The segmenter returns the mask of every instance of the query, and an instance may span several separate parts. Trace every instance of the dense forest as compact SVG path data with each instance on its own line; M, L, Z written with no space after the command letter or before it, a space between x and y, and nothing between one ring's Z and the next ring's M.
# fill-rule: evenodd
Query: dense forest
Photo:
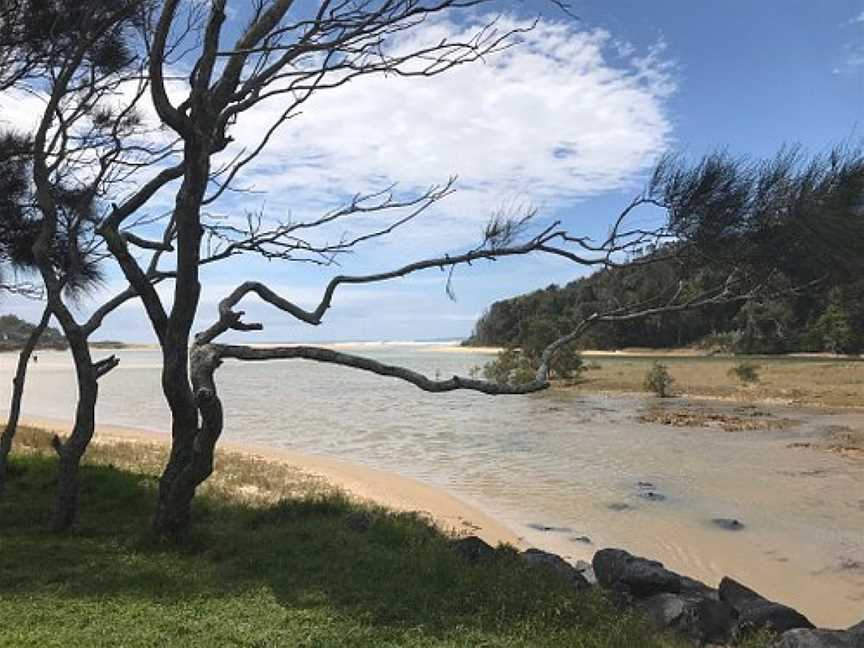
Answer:
M34 325L10 314L0 316L0 351L7 351L18 350L22 348L33 329ZM49 326L41 335L37 348L64 349L68 347L66 339L60 331Z
M864 347L864 279L841 275L827 277L807 290L779 293L767 299L713 306L702 309L647 317L636 321L600 324L586 333L580 343L581 348L612 349L631 347L669 348L697 345L711 350L757 353L817 352L860 353ZM530 346L534 340L553 339L589 315L620 304L639 303L652 298L672 283L677 272L671 261L653 264L602 270L561 287L556 285L494 303L477 323L466 345L489 346ZM779 277L777 283L791 283L790 277Z
M665 183L673 240L660 246L650 245L644 252L561 287L555 285L493 304L479 320L465 345L517 347L535 354L593 313L607 313L616 309L639 310L639 305L662 303L664 296L683 291L696 295L709 286L721 286L731 273L763 288L750 299L621 322L605 322L590 329L579 339L581 348L612 349L631 347L662 348L696 346L719 351L769 354L795 352L860 353L864 348L864 177L864 153L857 151L817 158L803 166L797 152L780 154L774 161L748 168L721 155L704 163L693 173L668 177ZM678 195L688 195L688 200L677 200Z

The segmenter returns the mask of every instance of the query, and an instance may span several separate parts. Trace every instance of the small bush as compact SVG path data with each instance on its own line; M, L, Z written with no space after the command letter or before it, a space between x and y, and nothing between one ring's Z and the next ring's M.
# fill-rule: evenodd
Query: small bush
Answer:
M529 383L535 379L537 370L540 364L539 357L516 348L507 348L500 351L495 358L481 367L474 367L471 371L472 376L481 376L488 381L504 384L516 385ZM565 380L576 380L586 368L580 354L571 348L564 348L554 356L550 365L549 377Z
M758 372L760 365L748 361L744 361L737 364L730 368L727 374L732 378L739 380L742 384L746 385L758 383L760 379Z
M661 398L666 398L672 396L672 387L674 383L674 378L670 375L666 366L656 361L646 375L644 385L645 389L654 393Z

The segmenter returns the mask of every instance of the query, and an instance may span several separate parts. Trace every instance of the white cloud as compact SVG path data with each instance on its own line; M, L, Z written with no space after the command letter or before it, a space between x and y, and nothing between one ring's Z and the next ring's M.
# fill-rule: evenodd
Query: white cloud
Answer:
M378 242L356 257L350 271L388 268L411 256L435 254L475 242L490 211L505 204L531 203L547 215L592 195L634 186L642 173L669 144L673 128L666 101L675 90L675 71L665 56L663 44L642 52L601 30L581 31L576 23L541 21L519 46L435 78L366 77L318 95L305 104L302 115L286 124L238 184L252 185L263 194L229 194L213 211L231 215L263 207L268 216L303 218L330 210L354 193L376 190L396 181L404 192L416 191L458 174L460 190L394 237L385 249ZM429 330L444 317L460 332L489 299L486 288L498 296L529 287L523 269L517 277L498 279L466 293L467 302L451 304L444 295L441 276L432 272L407 285L389 284L378 290L356 288L340 294L338 312L333 312L333 338L381 335L356 329L372 309L375 321L425 319ZM217 302L242 278L261 278L261 264L245 264L208 269L200 314L202 324L211 322ZM267 280L300 304L315 305L322 287L298 285L311 276L277 264L267 267ZM397 47L410 48L473 32L485 19L480 15L472 28L441 21L404 33ZM245 115L232 130L236 147L255 145L263 130L281 110L277 100ZM110 318L104 336L148 337L141 305L132 302ZM7 96L0 112L10 123L27 124L42 110L35 97ZM264 319L268 338L296 336L295 328L280 328L285 318L269 308L249 303L250 317ZM356 230L381 224L380 217L352 219ZM529 273L546 273L548 267L525 266ZM168 282L159 289L170 303L171 286ZM160 208L172 202L167 192L158 199ZM525 25L511 20L498 23L503 28ZM433 313L426 305L430 295L438 301ZM118 280L104 289L106 295L123 283ZM573 272L557 269L555 281ZM338 269L330 269L319 275L321 280Z
M460 191L410 232L425 241L445 238L453 245L476 239L479 224L502 202L527 201L549 210L588 196L628 185L667 146L672 129L664 102L675 89L672 67L663 57L662 45L640 56L602 30L579 31L574 24L546 21L527 34L520 45L490 57L486 62L462 66L435 78L406 79L397 77L362 78L337 89L319 93L304 105L302 115L288 123L241 181L265 194L267 214L282 216L288 208L296 215L329 208L349 194L376 189L393 181L412 191L445 180L450 174L458 174ZM244 116L232 131L238 145L251 146L281 110L275 101ZM397 44L401 50L475 32L478 25L460 29L451 23L440 22L414 30ZM502 28L526 25L511 20ZM244 196L244 206L257 200Z

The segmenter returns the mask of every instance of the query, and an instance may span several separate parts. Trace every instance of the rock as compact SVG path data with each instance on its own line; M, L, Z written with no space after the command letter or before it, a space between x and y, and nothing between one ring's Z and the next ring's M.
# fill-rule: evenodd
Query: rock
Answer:
M586 536L582 535L584 536L578 536L570 538L571 541L584 544L593 544L593 543L590 537Z
M789 607L766 599L754 591L730 578L726 577L721 580L719 588L719 596L720 600L730 605L739 615L738 623L735 633L737 637L752 630L768 628L778 633L797 628L814 629L814 625L800 613Z
M530 548L520 553L520 558L530 564L546 569L560 578L577 590L581 590L589 588L590 584L586 577L581 573L572 565L556 554L547 552L534 548Z
M496 551L493 547L477 536L468 536L450 541L450 548L461 557L468 562L473 563L492 558L496 555Z
M783 633L780 639L771 648L864 648L864 636L855 633L850 630L845 631L813 629L794 629Z
M639 496L641 498L653 501L664 501L668 498L666 496L658 492L651 490L640 491Z
M730 640L737 621L737 615L731 607L720 601L705 598L695 593L684 594L660 593L637 602L635 607L646 615L649 621L659 627L673 630L690 638L700 645L711 644L725 644Z
M561 527L549 526L538 523L530 523L526 525L532 529L539 531L545 532L562 533L569 533L573 531L570 527Z
M575 570L581 574L590 585L596 585L598 582L592 566L589 562L579 560L573 565Z
M854 625L847 629L847 633L848 632L856 636L864 637L864 619L856 625Z
M739 531L747 527L745 524L736 519L724 518L715 518L710 521L715 525L725 530L734 531Z
M345 520L346 526L351 530L360 533L366 532L372 524L372 516L367 511L356 511L348 515Z
M653 483L648 481L638 481L637 483L637 487L641 489L654 489L655 487Z
M618 512L632 509L631 505L621 502L615 502L607 505L607 509Z
M603 549L595 553L592 564L599 583L608 589L623 589L637 598L642 598L663 592L674 593L681 592L684 584L680 576L664 568L661 563L634 556L623 550L617 549Z

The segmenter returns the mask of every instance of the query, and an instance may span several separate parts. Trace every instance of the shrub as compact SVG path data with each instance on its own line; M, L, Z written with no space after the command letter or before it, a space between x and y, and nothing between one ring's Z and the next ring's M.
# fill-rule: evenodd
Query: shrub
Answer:
M505 348L499 352L495 358L481 367L476 367L471 370L471 376L481 375L485 379L496 383L516 385L528 383L534 380L540 361L540 357L516 348ZM575 380L585 369L581 355L571 348L564 348L554 356L550 365L550 378L555 378L567 380Z
M670 375L667 366L655 361L651 368L647 373L645 378L644 385L645 389L654 393L661 398L666 398L672 395L672 387L675 379Z
M745 361L737 364L730 368L728 372L729 376L738 380L745 385L757 383L761 380L758 373L760 366L751 362Z
M528 357L518 349L507 348L500 351L496 357L482 366L473 368L470 374L475 375L481 374L484 379L501 384L525 384L534 379L536 372L532 367Z

